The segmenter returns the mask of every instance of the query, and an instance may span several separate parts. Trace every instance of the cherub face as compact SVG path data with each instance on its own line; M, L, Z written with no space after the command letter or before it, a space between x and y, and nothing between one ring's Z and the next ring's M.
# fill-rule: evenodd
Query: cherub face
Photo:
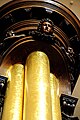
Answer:
M45 33L51 33L52 31L52 27L51 23L47 22L43 22L42 27L42 31Z

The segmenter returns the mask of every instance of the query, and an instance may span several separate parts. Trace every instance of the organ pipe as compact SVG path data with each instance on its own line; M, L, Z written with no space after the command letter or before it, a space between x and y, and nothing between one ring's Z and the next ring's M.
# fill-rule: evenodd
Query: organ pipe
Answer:
M50 74L50 80L51 92L52 106L52 116L53 120L62 120L61 115L60 103L59 92L59 82L57 78L55 77L56 76L51 73Z
M26 70L25 72L26 76L26 80L25 78L26 82L26 96L24 96L24 98L26 97L26 103L25 107L26 105L25 112L27 112L23 115L27 115L25 117L24 116L25 120L52 120L52 113L51 102L50 85L50 70L49 61L47 55L45 53L38 51L31 53L28 57L26 63Z
M3 111L2 120L22 120L22 115L23 101L23 91L24 77L24 66L21 64L14 64L11 70L11 81L9 83L6 94L4 105Z

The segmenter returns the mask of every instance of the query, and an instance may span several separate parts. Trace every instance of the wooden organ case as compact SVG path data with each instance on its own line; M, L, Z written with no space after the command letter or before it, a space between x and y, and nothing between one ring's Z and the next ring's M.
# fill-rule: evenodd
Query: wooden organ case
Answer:
M0 114L1 120L16 120L14 119L21 120L39 120L37 119L44 120L53 120L55 117L55 120L78 120L78 118L73 116L74 109L78 100L78 99L71 96L72 92L74 88L79 75L80 69L80 24L78 19L68 8L56 1L36 0L15 0L3 5L0 9ZM30 91L29 95L26 91ZM57 98L55 94L59 94ZM18 106L15 110L14 106ZM48 64L48 60L49 58L49 67ZM51 90L55 88L57 90ZM54 94L53 91L57 91ZM50 105L52 101L53 105ZM27 61L26 63L26 59L28 59ZM50 77L52 73L52 77ZM34 81L33 83L32 78Z

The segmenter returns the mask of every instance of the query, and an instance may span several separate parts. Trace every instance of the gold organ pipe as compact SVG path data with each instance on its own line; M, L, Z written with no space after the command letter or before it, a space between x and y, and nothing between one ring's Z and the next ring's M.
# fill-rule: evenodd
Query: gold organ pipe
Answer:
M24 78L24 66L21 64L17 64L13 65L13 66L11 70L11 80L7 89L6 96L4 104L2 119L3 120L22 120L22 112L23 104L22 106L23 102L23 86L24 82L23 84Z
M45 53L38 51L32 53L28 56L26 64L27 65L26 68L27 68L26 73L27 86L26 91L27 89L27 94L26 98L27 97L25 105L27 107L25 111L27 113L23 114L26 115L25 118L25 120L52 120L52 115L51 102L50 85L50 74L49 61L47 55Z
M53 120L62 120L61 113L60 104L59 91L59 82L57 78L55 77L56 76L51 73L50 74L50 81L51 91L52 105L52 116Z

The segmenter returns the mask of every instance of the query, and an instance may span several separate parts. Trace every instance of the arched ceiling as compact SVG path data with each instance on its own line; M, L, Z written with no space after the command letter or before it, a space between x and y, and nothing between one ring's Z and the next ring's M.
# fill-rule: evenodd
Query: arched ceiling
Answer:
M61 3L70 9L78 18L80 21L80 0L55 0ZM0 6L1 6L8 2L13 1L11 0L0 0ZM12 0L14 1L16 0Z

